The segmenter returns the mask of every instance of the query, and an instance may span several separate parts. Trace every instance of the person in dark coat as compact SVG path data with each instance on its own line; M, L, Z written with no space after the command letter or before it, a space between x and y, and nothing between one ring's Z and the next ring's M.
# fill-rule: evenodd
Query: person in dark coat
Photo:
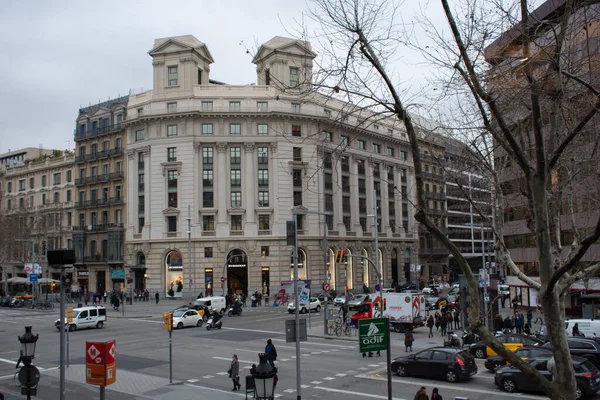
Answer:
M528 308L526 316L527 324L528 328L531 329L532 327L532 318L533 320L532 310Z
M523 318L521 314L517 312L516 314L515 312L515 326L517 334L522 334L523 322L524 324Z
M503 321L500 315L501 314L496 314L496 316L494 318L493 324L494 330L495 332L502 331L503 327Z
M272 367L274 367L274 362L277 358L277 352L275 347L273 344L271 339L267 339L267 344L265 348L265 355L267 356L267 360L271 366Z
M507 331L513 330L512 329L512 324L510 319L508 316L503 320L502 330Z
M445 336L447 332L447 320L444 314L440 318L440 322L441 332L442 336Z
M157 305L159 302L159 293L157 290L155 294L155 299Z
M405 343L405 352L408 352L409 348L412 353L412 346L414 341L414 337L412 331L409 330L405 332L404 345Z
M233 382L234 387L233 387L232 391L236 391L241 388L241 386L239 382L239 362L238 358L236 354L234 354L232 358L232 360L230 368L230 376Z
M426 392L426 388L425 387L421 387L419 391L415 394L414 400L429 400L429 397Z
M443 400L443 399L441 395L439 395L438 388L434 388L432 392L431 399L432 400Z
M433 329L435 325L434 319L432 315L429 315L428 319L427 320L427 325L429 329L429 338L433 337Z
M456 308L455 307L454 314L454 319L455 329L460 329L460 311Z

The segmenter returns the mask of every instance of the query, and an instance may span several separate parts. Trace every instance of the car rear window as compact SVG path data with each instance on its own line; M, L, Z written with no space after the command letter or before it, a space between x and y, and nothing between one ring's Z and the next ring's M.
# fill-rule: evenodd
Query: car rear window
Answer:
M588 371L595 375L596 374L598 373L598 370L596 366L588 360L580 364L581 368Z
M474 357L468 352L463 350L463 351L458 352L457 354L462 357L465 361L470 361L474 360Z
M98 312L99 316L106 316L106 309L102 308L103 309L98 309Z

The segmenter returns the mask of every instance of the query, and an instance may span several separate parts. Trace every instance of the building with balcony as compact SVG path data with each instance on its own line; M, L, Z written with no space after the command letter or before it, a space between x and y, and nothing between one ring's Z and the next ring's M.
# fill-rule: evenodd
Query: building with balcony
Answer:
M80 109L76 121L74 136L75 141L73 217L72 223L73 245L76 255L76 282L84 293L120 291L125 283L124 256L125 220L125 201L126 195L124 149L124 129L121 123L126 119L128 96L118 98Z
M135 282L166 297L177 297L204 292L222 293L220 277L227 277L227 291L271 291L292 278L291 247L286 244L286 221L292 220L293 211L331 213L326 217L309 213L298 218L299 278L312 280L316 288L326 281L337 291L362 292L364 285L372 290L377 282L375 270L362 258L378 259L385 287L410 279L410 264L417 263L417 237L414 219L414 174L408 141L402 129L393 121L371 121L372 115L310 90L314 54L309 43L277 37L262 45L253 60L257 70L257 84L237 86L210 80L211 53L205 44L189 35L156 40L150 52L154 74L153 90L130 96L123 134L127 149L127 197L126 263L137 267ZM375 250L373 222L374 206L378 209L379 248ZM347 250L344 260L335 260L335 250ZM328 237L327 255L322 251L324 229Z
M37 263L41 265L43 277L58 279L60 271L48 265L46 259L46 250L58 248L72 248L71 226L73 217L72 210L75 193L73 167L74 157L72 153L55 150L44 151L41 155L37 150L33 151L24 149L11 153L35 155L32 159L26 158L17 166L11 163L6 163L0 167L0 215L2 216L1 239L2 256L0 260L5 291L7 280L14 277L27 277L24 267L26 263Z

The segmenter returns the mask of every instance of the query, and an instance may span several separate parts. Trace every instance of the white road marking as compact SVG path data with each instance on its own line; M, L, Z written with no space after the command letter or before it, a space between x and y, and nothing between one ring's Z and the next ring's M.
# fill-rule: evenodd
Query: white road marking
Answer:
M330 347L338 347L343 349L354 348L353 346L342 345L338 345L329 343L325 343L307 342L303 342L303 346L306 345L316 345ZM286 340L282 339L271 339L274 341L282 342L286 342ZM296 347L288 346L284 346L287 347L296 349L294 348ZM280 335L284 335L280 332L276 332ZM280 347L285 347L283 346L277 346ZM335 350L338 351L340 350Z
M337 373L336 376L339 377L344 377L348 375L344 373L343 373Z
M304 389L312 387L309 385L301 385L301 388L305 388Z
M387 396L383 396L367 393L362 393L354 391L350 391L339 389L329 388L317 386L316 386L312 389L323 390L329 392L340 393L348 395L352 395L361 397L366 398L371 398L387 400L388 398ZM403 399L394 397L395 400L405 400Z
M251 329L236 328L228 327L222 327L222 329L227 330L242 331L247 332L266 333L274 335L284 335L284 333L276 331L257 330ZM159 322L162 323L162 321Z
M246 396L245 394L239 393L233 393L230 391L212 388L194 384L184 384L187 386L203 389L213 391L215 392L226 393L230 395L239 397L241 398Z
M16 350L12 351L0 352L0 354L1 354L16 353L17 351Z
M318 385L324 383L321 381L316 380L309 383L312 383L310 384Z
M197 379L188 379L187 382L194 383L200 381Z
M16 365L17 363L17 361L10 360L2 358L0 358L0 362L3 362L9 364Z
M231 361L231 358L223 357L215 357L217 356L211 358L219 360ZM253 361L237 360L241 363L255 364L256 362L257 361Z
M295 389L285 389L284 392L289 393L293 393L297 390Z
M0 320L0 322L5 323L12 324L16 324L21 322L19 322L9 321L5 320Z
M323 379L329 381L337 379L334 377L324 377Z

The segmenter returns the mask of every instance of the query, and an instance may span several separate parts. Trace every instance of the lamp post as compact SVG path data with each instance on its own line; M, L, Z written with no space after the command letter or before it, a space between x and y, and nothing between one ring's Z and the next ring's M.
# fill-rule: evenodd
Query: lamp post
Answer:
M262 353L259 353L259 363L252 375L254 378L256 399L261 400L270 400L274 399L274 382L276 374L276 370L270 366L266 359L266 354Z
M17 365L17 369L22 361L24 365L18 373L19 382L21 383L21 394L26 395L28 400L30 400L32 395L37 395L37 383L39 382L40 376L39 370L34 366L32 364L35 354L36 345L39 335L32 335L32 326L25 326L25 334L22 336L18 336L18 339L21 344L20 356Z
M49 279L49 270L47 267L46 272L46 290L46 302L48 299L48 294L50 282Z

